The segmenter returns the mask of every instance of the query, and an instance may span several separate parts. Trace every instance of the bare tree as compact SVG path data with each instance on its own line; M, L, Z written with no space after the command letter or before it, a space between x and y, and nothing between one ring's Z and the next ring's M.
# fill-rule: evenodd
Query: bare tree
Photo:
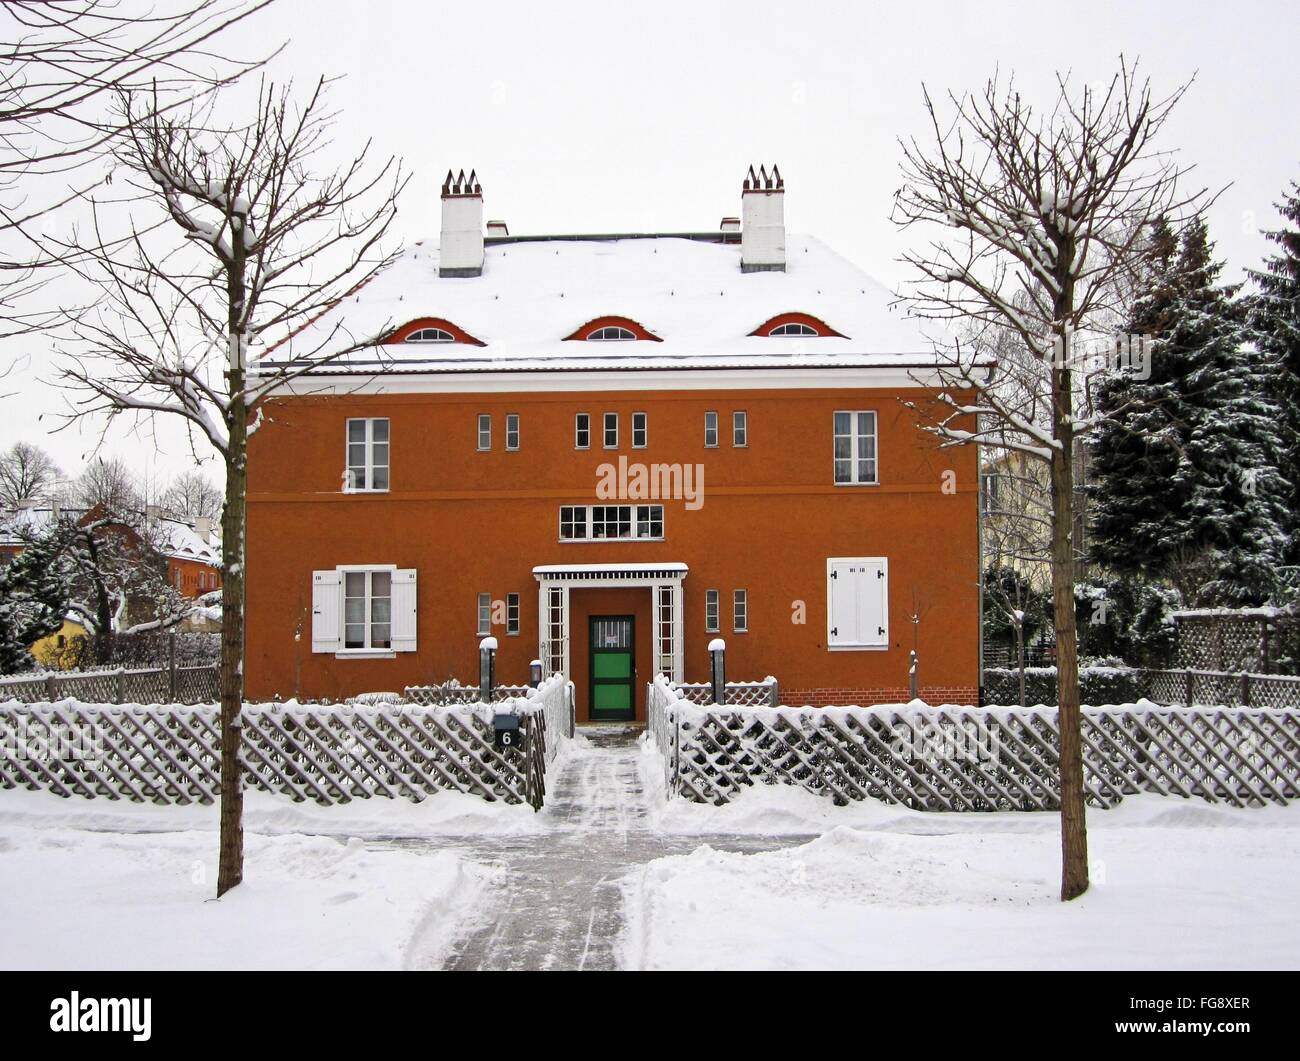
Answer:
M1058 671L1063 872L1061 894L1065 901L1086 892L1088 877L1074 592L1074 456L1076 435L1089 430L1088 416L1079 414L1080 376L1099 360L1095 340L1116 314L1116 303L1139 262L1143 225L1162 214L1174 217L1197 206L1203 195L1181 196L1177 188L1185 171L1152 144L1187 86L1162 99L1153 99L1148 81L1138 79L1135 67L1121 59L1119 72L1101 90L1072 88L1067 77L1058 76L1055 98L1046 112L1038 113L1014 88L991 80L978 95L950 96L942 117L927 90L924 98L931 134L925 147L915 139L904 142L904 185L897 194L894 219L901 225L939 229L929 245L903 256L919 275L907 299L916 314L987 333L988 343L940 343L942 388L922 421L946 446L976 444L1019 453L1047 465L1049 474L1052 583ZM1021 364L991 361L980 350L1007 331L1031 354Z
M199 518L217 519L220 515L223 502L223 491L199 470L187 470L176 477L162 494L162 502L169 511L189 521Z
M122 458L101 458L91 461L71 486L70 501L82 509L99 509L105 514L125 516L141 507L141 490L135 474Z
M0 457L0 507L11 509L26 501L47 499L56 491L62 474L52 457L40 447L26 442L17 442Z
M225 84L256 64L229 60L209 50L219 35L268 5L272 0L188 0L167 10L131 0L7 0L0 9L3 61L0 65L0 334L13 334L41 325L48 317L32 308L28 299L43 284L43 268L57 263L67 251L50 249L37 222L101 180L103 175L81 172L123 131L122 116L108 105L119 96L147 88L163 108L179 106Z
M396 158L371 166L368 144L341 168L325 155L334 116L326 109L324 78L297 105L291 90L262 84L254 117L247 125L222 127L205 107L177 116L149 106L143 117L129 121L130 135L118 154L127 180L141 195L140 211L150 207L168 219L168 240L144 233L133 240L130 258L102 242L81 274L104 287L104 305L94 314L71 315L64 380L81 394L74 415L173 415L185 419L193 443L207 443L224 463L221 712L223 746L219 896L242 879L242 798L238 756L243 679L246 460L247 438L257 428L258 405L270 392L320 365L334 331L306 350L296 332L392 260L378 250L406 181ZM275 346L275 364L247 365L250 347ZM329 350L339 357L375 338Z

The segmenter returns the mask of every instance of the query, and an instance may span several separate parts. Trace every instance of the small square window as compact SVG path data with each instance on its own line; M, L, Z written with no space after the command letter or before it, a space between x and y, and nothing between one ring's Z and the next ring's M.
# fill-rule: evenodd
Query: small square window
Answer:
M633 412L632 417L632 448L646 448L648 439L648 420L646 412Z

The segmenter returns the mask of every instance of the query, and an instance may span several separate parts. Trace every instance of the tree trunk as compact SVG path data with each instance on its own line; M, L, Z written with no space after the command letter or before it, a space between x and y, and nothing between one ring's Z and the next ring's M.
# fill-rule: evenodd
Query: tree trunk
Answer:
M1060 795L1061 803L1062 874L1061 897L1064 902L1082 895L1089 886L1076 621L1074 593L1073 511L1073 407L1071 374L1064 345L1059 365L1053 367L1053 434L1061 446L1054 451L1051 467L1052 541L1052 576L1057 663Z
M244 303L242 252L236 251L237 266L227 273L230 303L228 385L230 404L227 420L229 439L226 454L226 490L223 517L223 562L221 667L220 672L222 750L221 775L220 839L217 893L219 897L242 881L243 864L242 799L242 773L239 762L242 739L241 713L244 696L244 634L247 410L244 397L245 345L239 320Z
M1026 706L1025 652L1023 622L1015 624L1019 681L1019 704L1022 708Z

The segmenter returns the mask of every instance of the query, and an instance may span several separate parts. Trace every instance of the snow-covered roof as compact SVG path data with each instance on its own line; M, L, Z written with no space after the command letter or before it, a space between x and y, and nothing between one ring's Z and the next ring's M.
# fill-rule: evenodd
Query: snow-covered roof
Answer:
M439 249L430 243L415 244L383 271L263 358L268 365L296 357L328 357L357 343L375 343L402 325L423 318L444 319L484 343L407 343L367 347L333 361L315 372L463 372L467 371L786 367L894 367L932 363L932 347L918 322L893 305L891 292L813 236L788 235L786 271L741 272L739 243L684 236L559 237L488 241L481 277L438 277ZM662 341L587 342L565 339L586 323L603 316L629 317ZM750 335L763 323L783 313L805 313L823 321L841 337L774 337Z
M215 534L205 543L192 523L170 516L153 519L150 541L162 555L176 559L192 560L214 567L221 566L220 540ZM0 512L0 546L22 546L32 537L42 534L58 516L80 521L89 513L86 509L31 507ZM149 521L146 513L137 513L137 523L142 526Z

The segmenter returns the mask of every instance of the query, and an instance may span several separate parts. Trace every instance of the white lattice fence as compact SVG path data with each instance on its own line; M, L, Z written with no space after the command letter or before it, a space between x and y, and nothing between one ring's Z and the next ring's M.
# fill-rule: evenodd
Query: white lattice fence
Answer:
M84 672L51 673L33 677L0 677L0 699L13 699L33 703L72 699L88 703L211 703L217 700L219 692L219 673L214 665L175 668L119 669Z
M775 678L770 677L760 682L726 682L724 693L726 706L776 706L779 702L779 684ZM708 705L713 703L712 685L708 683L676 683L675 687L684 699L695 704Z
M563 714L569 684L558 674L529 696L497 704L436 707L403 704L337 705L258 704L244 706L241 758L249 787L329 805L377 795L419 801L434 792L447 790L540 807L544 796L546 767L566 729L548 720ZM0 787L45 789L61 794L164 803L211 803L219 793L220 747L219 716L216 706L122 706L65 702L27 705L11 701L0 705ZM494 747L493 715L505 709L520 716L521 744L500 750Z
M1050 810L1058 807L1056 711L1044 708L912 708L903 706L711 710L689 704L660 681L651 689L649 729L665 760L665 786L697 802L725 803L743 787L759 783L790 783L830 797L838 804L869 798L926 810ZM1109 808L1130 793L1155 792L1244 806L1287 801L1300 793L1300 713L1292 711L1163 708L1148 703L1140 706L1084 708L1083 729L1086 782L1090 804Z

